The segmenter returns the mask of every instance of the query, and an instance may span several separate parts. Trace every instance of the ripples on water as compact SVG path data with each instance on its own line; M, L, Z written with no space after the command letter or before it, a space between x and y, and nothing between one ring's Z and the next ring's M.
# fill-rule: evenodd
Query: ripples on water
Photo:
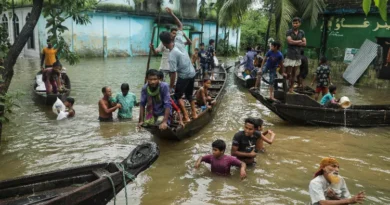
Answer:
M341 174L345 177L351 193L356 193L361 190L365 190L368 197L366 204L390 204L390 157L388 149L390 145L390 130L386 128L358 129L350 128L330 128L295 126L284 122L250 96L248 92L234 84L232 75L227 88L227 92L214 120L199 133L189 139L178 142L163 141L152 136L146 131L136 132L136 122L98 123L97 118L97 102L101 96L100 89L106 85L111 85L114 92L118 92L121 83L126 82L130 84L130 89L139 97L142 84L146 58L130 58L128 59L110 59L106 60L96 59L85 60L77 66L68 67L68 74L72 81L72 96L76 98L75 109L77 114L75 119L57 122L50 109L34 103L31 95L32 81L39 66L38 60L19 59L11 87L11 91L20 90L27 94L20 102L21 107L15 110L11 123L6 126L0 152L0 180L45 171L93 163L122 160L136 145L146 141L156 141L160 146L161 155L151 168L140 174L133 184L127 185L130 191L129 200L132 204L304 204L309 202L308 185L322 157L333 156L339 159L341 167ZM210 173L208 165L203 164L198 171L193 168L195 161L201 156L210 153L212 142L216 139L224 139L227 143L227 153L230 153L232 136L242 127L244 119L249 116L262 117L265 121L265 127L274 130L277 134L275 142L272 146L266 146L267 153L258 155L256 166L247 168L248 178L243 181L239 180L239 170L234 169L232 177L219 177ZM363 89L346 86L339 86L339 95L347 94L352 101L359 104L368 103L389 103L390 97L383 96L384 90ZM124 204L125 198L122 191L118 196L118 204ZM160 59L152 58L152 67L158 67ZM138 117L139 109L134 109L134 116ZM263 91L267 92L267 86L262 86Z

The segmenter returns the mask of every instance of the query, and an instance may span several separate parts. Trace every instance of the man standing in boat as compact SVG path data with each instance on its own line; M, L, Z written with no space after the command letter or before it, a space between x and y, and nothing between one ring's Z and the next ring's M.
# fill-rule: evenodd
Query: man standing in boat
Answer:
M47 43L47 47L45 47L42 51L41 62L41 66L42 72L45 68L52 67L53 67L53 64L57 61L58 61L57 53L57 49L54 49L52 46L51 42L48 39Z
M193 94L195 78L196 73L185 47L183 40L183 26L179 19L176 17L170 8L166 8L166 10L174 19L178 27L178 29L174 42L171 38L171 33L167 32L162 32L159 37L162 42L166 48L170 50L169 56L170 76L170 89L175 88L175 92L174 97L178 102L183 114L185 123L190 121L188 113L185 107L185 104L182 98L183 94L185 94L186 99L190 102L192 110L192 115L193 119L197 119L197 115L195 107L195 102L193 98ZM178 75L176 86L174 85L176 77Z
M154 44L150 44L150 47L154 54L156 55L160 52L162 52L162 55L160 67L159 69L163 72L164 76L163 80L167 81L166 80L166 79L169 75L170 70L169 65L168 59L169 55L169 49L164 46L162 42L160 42L159 46L155 49L153 45ZM176 36L177 30L177 28L171 28L171 34L172 40L174 40ZM184 36L186 39L185 45L191 45L192 43L190 39L186 36L184 34Z
M296 77L296 73L301 64L301 49L306 46L306 41L305 34L303 30L299 30L299 28L301 24L301 20L299 17L295 17L292 22L292 24L293 28L287 31L286 35L287 39L288 48L287 49L287 53L286 57L284 61L284 65L287 69L287 77L289 81L289 92L293 94L293 89Z
M315 205L324 204L331 204L335 205L350 204L362 203L366 197L363 191L352 197L346 185L344 178L339 175L339 164L337 160L330 157L326 157L321 160L319 170L315 173L313 181L312 179L309 186L309 192L311 200L311 204Z
M112 95L111 88L107 86L106 86L102 88L103 98L99 100L98 107L99 105L99 121L104 122L114 121L113 120L112 113L116 111L117 109L123 107L119 103L114 106L111 106L109 99L110 99Z

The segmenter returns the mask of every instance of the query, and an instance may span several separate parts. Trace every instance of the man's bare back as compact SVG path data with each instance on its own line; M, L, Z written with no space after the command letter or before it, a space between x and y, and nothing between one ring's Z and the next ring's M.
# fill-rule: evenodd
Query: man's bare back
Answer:
M109 109L110 107L111 109L110 104L106 99L102 98L103 99L100 99L98 104L99 106L99 118L108 119L112 119L112 112L108 113L105 112L105 110Z

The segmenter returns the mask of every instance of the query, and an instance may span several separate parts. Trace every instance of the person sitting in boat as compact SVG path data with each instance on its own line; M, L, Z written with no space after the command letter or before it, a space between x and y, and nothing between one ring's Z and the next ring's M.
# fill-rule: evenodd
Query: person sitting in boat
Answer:
M43 48L41 56L41 68L43 72L46 68L51 68L56 61L58 61L57 50L52 47L52 43L48 40L47 41L47 47Z
M73 107L75 101L74 98L70 97L67 97L64 103L64 104L66 108L65 112L69 113L68 114L68 116L66 117L70 118L75 116L75 111Z
M315 173L314 178L309 185L309 192L311 200L311 204L315 205L324 204L332 204L337 205L362 203L365 198L365 193L362 191L352 197L346 185L344 178L339 175L339 162L334 158L326 157L321 160L319 170Z
M125 83L124 82L121 86L121 92L117 94L115 98L110 98L110 102L114 107L118 102L121 106L121 108L119 108L118 113L118 119L123 120L133 119L132 118L132 110L137 104L136 97L134 93L129 92L129 84Z
M211 86L211 80L209 79L204 79L203 82L203 86L197 91L195 95L197 104L198 107L207 106L205 107L210 108L214 105L215 105L216 101L212 99L210 95L209 94L208 90Z
M328 64L327 65L327 60L324 56L320 58L320 63L315 73L315 76L312 81L311 86L313 86L315 81L317 84L315 92L315 100L318 101L319 95L321 92L323 97L324 96L328 93L328 86L331 85L330 68Z
M56 61L53 65L53 66L54 67L45 69L42 74L42 81L45 83L46 91L47 94L57 94L60 88L61 89L62 89L61 76L62 65L61 64L59 61Z
M256 118L255 120L257 127L258 132L262 135L261 136L256 143L256 150L260 152L265 152L264 143L265 142L271 145L273 142L275 137L275 133L271 130L266 130L268 131L263 132L263 120L259 118ZM265 136L270 135L270 138L269 138Z
M171 106L169 86L167 83L160 81L159 76L159 72L154 69L148 70L146 75L147 79L147 84L143 86L141 93L140 108L139 120L138 127L145 126L159 126L160 129L163 130L167 129L169 122L169 118L171 110Z
M116 111L118 109L122 107L121 104L111 105L113 104L109 101L112 96L111 88L107 86L106 86L102 88L102 90L103 98L99 100L98 104L99 108L99 118L98 118L100 122L108 122L113 121L113 118L112 113Z
M286 75L284 71L283 60L283 54L279 51L281 47L281 43L275 41L271 43L271 50L269 50L265 56L265 58L262 63L261 67L262 67L257 74L258 75L256 80L255 87L251 88L252 89L259 89L261 84L262 75L268 71L269 73L269 83L271 86L269 86L270 98L270 99L275 100L274 97L274 86L271 85L273 85L277 74L276 74L278 66L280 66L283 74L285 77Z
M260 143L261 133L257 131L258 127L255 119L253 118L247 118L246 120L245 118L244 130L238 132L234 135L231 150L231 155L236 157L247 164L251 164L255 163L255 159L257 152L256 148L257 143Z
M240 66L244 65L245 72L244 70L243 75L243 77L246 78L246 76L251 74L251 73L254 69L254 62L255 56L258 54L254 51L253 51L252 47L247 46L247 52L244 58L244 60L240 65Z
M326 107L329 107L333 105L337 105L338 102L335 97L336 91L337 91L337 87L333 85L329 86L329 92L321 98L320 104Z
M195 164L195 168L198 169L200 166L201 162L203 162L207 163L211 165L211 172L219 175L228 176L232 173L230 173L230 168L233 166L240 167L240 178L243 179L246 177L246 164L235 157L227 155L225 155L226 145L226 143L222 140L217 140L212 143L212 155L207 155L199 158Z

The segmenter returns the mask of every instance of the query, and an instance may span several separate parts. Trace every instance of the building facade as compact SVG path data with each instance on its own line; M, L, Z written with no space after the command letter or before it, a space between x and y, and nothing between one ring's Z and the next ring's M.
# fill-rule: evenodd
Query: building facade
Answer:
M164 0L161 6L162 10L160 17L158 13L157 0L145 0L140 4L135 4L133 0L129 1L125 0L107 0L96 11L89 13L91 19L91 23L87 25L77 25L70 17L64 24L69 30L64 33L63 36L69 44L71 49L76 52L82 57L119 57L147 55L149 51L149 44L152 38L153 29L155 29L154 43L156 47L159 43L158 34L160 32L175 27L173 20L165 12L163 8L170 7L182 21L184 26L184 31L191 39L194 43L187 49L190 52L199 45L202 25L197 17L198 13L200 0ZM21 54L21 56L32 57L39 57L40 51L46 44L47 38L46 19L41 16L30 40ZM15 8L16 23L14 24L12 18L12 12L8 11L0 15L3 17L2 23L8 25L10 40L11 44L14 40L14 35L18 35L28 17L31 7ZM206 20L203 26L203 41L207 46L208 40L216 38L216 20ZM229 36L229 45L234 46L239 45L239 41L240 29L226 29ZM104 10L106 4L109 7L128 7L130 11L122 12L108 10ZM225 34L224 29L220 28L218 34L218 39L225 39Z

